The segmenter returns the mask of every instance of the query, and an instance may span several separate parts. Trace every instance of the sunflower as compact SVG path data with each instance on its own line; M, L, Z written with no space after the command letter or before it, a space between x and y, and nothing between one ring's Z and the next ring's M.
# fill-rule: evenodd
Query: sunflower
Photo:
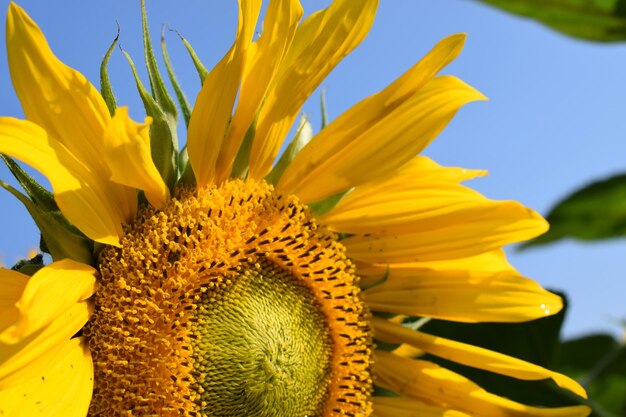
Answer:
M419 331L414 318L433 318L462 322L521 322L553 314L562 308L561 300L515 270L506 260L502 246L539 235L548 227L537 213L513 201L492 201L460 184L485 172L443 167L418 154L436 137L462 105L484 97L458 78L435 75L459 54L465 40L461 34L448 37L387 88L359 103L314 135L305 121L279 158L280 149L303 104L334 66L364 39L376 14L377 0L339 0L300 22L303 12L297 0L271 0L268 6L261 36L253 40L262 0L240 0L237 36L233 46L209 73L200 67L203 83L188 121L187 149L178 153L170 100L154 67L149 71L153 94L142 93L150 117L135 123L104 88L102 96L83 75L56 59L37 25L15 3L8 6L7 43L10 72L27 120L0 117L0 151L37 169L51 182L53 193L34 186L10 159L4 158L26 187L29 198L3 184L25 204L42 232L43 245L54 261L31 274L4 269L0 273L0 415L7 416L341 416L365 417L454 416L587 416L587 406L546 408L526 405L489 393L463 376L429 360L427 355L522 380L549 380L583 398L586 392L568 377L506 355ZM147 58L152 61L151 45L146 41Z

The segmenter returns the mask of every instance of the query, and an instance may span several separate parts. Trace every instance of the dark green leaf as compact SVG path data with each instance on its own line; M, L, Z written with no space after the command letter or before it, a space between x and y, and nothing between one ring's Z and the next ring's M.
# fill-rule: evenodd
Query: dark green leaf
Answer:
M117 107L115 97L111 85L108 73L108 63L110 59L112 53L118 41L120 33L120 28L118 23L117 34L115 38L106 53L102 61L100 69L101 93L103 97L108 109L111 116L113 116Z
M590 398L599 405L606 415L612 415L616 417L626 415L626 375L608 374L596 380L589 386L588 391Z
M459 323L440 320L432 320L423 326L423 331L429 333L467 343L503 353L552 369L556 366L559 352L559 335L566 308L566 306L558 314L531 321L519 323ZM556 293L562 296L565 304L566 300L562 294Z
M593 240L623 236L626 235L626 173L590 184L575 192L558 203L546 217L551 226L550 230L545 234L521 246L528 247L551 242L567 237L585 240Z
M600 362L602 358L609 354L616 349L618 345L616 340L611 335L589 335L583 337L567 341L562 343L559 364L559 370L571 376L580 377L586 374Z
M626 370L626 347L621 345L612 337L608 335L591 335L562 343L559 371L577 378L587 389L591 399L596 403L596 408L600 407L600 414L620 416L626 415Z
M478 346L525 360L551 369L555 367L559 350L559 335L565 311L565 307L561 312L555 315L528 322L518 323L458 323L439 320L432 320L422 326L421 330L427 333ZM523 381L462 365L427 354L425 358L465 376L490 392L526 404L553 407L581 404L585 403L584 399L575 396L560 388L552 380L532 381Z
M587 40L607 42L612 41L626 41L626 0L494 0L477 0L483 3L497 7L510 13L534 19L558 31L571 36Z
M17 262L11 269L19 272L23 274L31 276L35 274L39 269L43 268L44 265L43 260L43 254L37 254L32 258L28 259L24 259Z

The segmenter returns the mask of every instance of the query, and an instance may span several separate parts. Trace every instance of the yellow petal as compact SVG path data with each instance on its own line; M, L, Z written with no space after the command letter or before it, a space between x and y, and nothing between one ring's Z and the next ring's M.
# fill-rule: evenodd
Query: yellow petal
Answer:
M66 217L92 239L105 243L116 245L121 231L120 223L130 221L134 216L136 209L136 190L109 183L110 171L104 158L106 147L104 140L105 129L111 118L103 99L95 87L80 73L64 64L54 56L39 28L19 6L10 3L7 21L7 50L12 81L27 118L47 131L48 140L44 140L59 153L58 148L62 146L74 161L80 161L78 171L74 163L56 155L61 163L70 163L67 169L78 182L101 196L88 196L89 191L63 198L59 205ZM98 199L107 200L100 209L95 209ZM42 170L53 184L63 181L50 177ZM113 218L99 219L102 214ZM86 206L96 210L85 210Z
M283 178L292 178L293 184L284 188L297 195L305 202L315 202L375 179L388 177L426 147L446 126L460 107L470 102L483 99L483 95L458 79L450 76L441 76L433 79L421 89L367 130L362 132L342 132L334 137L325 132L332 124L328 126L320 133L330 145L319 140L319 148L315 149L316 137L310 143L311 153L303 155L299 161L294 160L291 166L298 166L306 168L305 172L297 173L284 171Z
M461 168L451 168L443 167L426 157L417 156L400 168L388 178L381 179L360 185L343 197L333 209L322 217L323 222L337 230L353 233L364 232L374 232L371 227L376 226L386 230L385 224L399 223L427 218L430 225L433 217L448 213L461 212L465 206L481 203L488 207L491 202L479 194L457 183L481 175L485 175L485 171L468 170ZM405 229L404 225L400 227L401 231ZM479 205L476 209L482 209Z
M77 303L90 297L94 293L96 286L95 270L87 265L67 259L49 265L41 269L30 278L15 306L19 312L17 320L9 326L0 330L0 342L7 344L14 344L19 342L51 323Z
M582 397L587 398L585 390L574 380L566 376L516 358L482 348L416 331L374 316L371 320L376 338L391 343L406 343L433 355L468 366L511 377L524 380L533 380L552 379L561 387L569 390Z
M472 417L472 415L458 411L449 409L449 407L440 407L429 404L413 399L398 397L373 397L373 405L374 413L373 417Z
M363 233L411 233L444 228L448 225L468 221L494 209L503 204L511 204L488 199L473 190L453 182L420 182L394 183L388 182L386 187L362 189L358 187L341 200L334 209L322 217L322 221L337 231L354 234Z
M55 354L84 326L93 312L93 307L89 301L82 301L71 307L61 316L44 328L15 344L7 344L0 342L0 391L7 387L19 385L30 378L36 378L41 371Z
M83 75L62 63L51 51L43 34L33 20L15 3L10 3L7 21L7 50L12 81L27 118L45 129L48 134L65 145L76 157L90 166L105 171L101 158L103 149L101 139L110 116L105 103L98 91Z
M423 272L450 271L464 271L468 274L487 272L517 272L515 268L509 263L503 250L499 249L492 251L483 253L471 257L452 259L453 260L418 262L397 264L370 264L356 261L357 270L357 274L363 277L379 278L385 274L388 269L390 269L391 275L399 278L414 277Z
M48 363L40 369L32 379L20 385L0 390L0 415L10 417L14 416L43 417L84 417L87 413L93 390L93 366L86 340L79 338L70 340L50 358Z
M102 243L119 246L119 236L123 235L121 223L130 219L127 214L136 210L136 191L123 187L132 193L134 199L122 201L115 198L118 186L105 179L99 177L71 153L60 143L50 138L43 129L31 122L10 118L0 118L0 151L22 161L36 169L50 180L55 196L55 200L68 220L92 239Z
M421 60L405 73L382 91L363 100L341 115L329 125L305 147L300 152L279 183L279 188L291 193L300 186L301 179L307 177L309 169L323 163L328 158L340 151L347 144L358 139L361 135L379 123L400 106L410 99L444 67L458 56L463 47L465 35L453 35L442 40Z
M458 211L442 208L445 213L441 218L431 214L432 224L428 214L417 222L401 223L405 226L401 232L399 227L389 227L389 232L355 235L342 241L351 258L371 263L400 263L444 260L469 257L497 249L508 244L529 239L545 232L548 228L547 222L537 213L513 201L494 201L486 199L464 207L457 207ZM393 219L389 218L389 225L393 224Z
M438 77L431 80L424 86L396 103L387 103L385 91L366 100L355 108L365 107L361 113L350 111L328 126L304 148L285 173L278 185L280 189L297 194L304 202L314 202L372 180L390 176L400 167L411 160L439 134L462 105L472 101L484 99L482 94L454 77Z
M216 179L216 167L218 159L225 137L231 116L231 112L240 86L248 53L252 40L261 5L261 0L239 0L239 18L238 29L235 42L229 51L207 76L196 100L190 120L187 140L189 157L199 187L213 183Z
M464 377L430 362L403 358L387 352L376 351L374 372L377 384L385 388L399 393L403 396L421 400L445 406L474 415L485 417L587 417L591 411L588 406L575 406L552 408L542 408L529 406L489 393Z
M387 183L395 184L398 183L404 183L408 180L412 182L461 182L483 176L487 175L487 170L479 170L456 167L443 167L431 159L423 155L419 155L400 167L394 174L389 176L389 178L385 178L370 182L359 187L380 187Z
M28 276L12 270L2 268L0 271L0 333L12 325L19 319L20 312L16 305L22 295L29 280Z
M243 140L245 134L252 123L265 96L272 80L278 71L293 39L298 23L303 15L303 10L298 0L272 0L269 4L263 26L263 32L258 40L253 44L248 53L248 57L237 105L224 146L221 151L217 164L217 183L228 177L232 169L233 162Z
M562 301L560 297L547 291L532 280L511 272L487 273L460 271L417 271L413 277L401 278L394 276L394 270L390 269L389 277L385 282L365 291L363 296L371 310L401 314L430 317L461 322L521 322L535 319L558 313L562 308Z
M402 344L392 351L396 355L410 358L416 358L424 355L425 352L410 345L406 344Z
M283 141L303 104L333 68L365 38L374 19L378 0L335 0L329 7L308 17L297 30L292 44L284 60L268 94L259 115L255 137L251 151L250 160L249 177L253 179L261 179L269 172Z
M151 157L149 130L150 118L143 124L136 123L128 116L128 107L119 107L107 127L105 134L105 142L108 146L106 160L111 171L111 180L116 183L143 190L150 204L157 208L161 208L169 198L169 191Z

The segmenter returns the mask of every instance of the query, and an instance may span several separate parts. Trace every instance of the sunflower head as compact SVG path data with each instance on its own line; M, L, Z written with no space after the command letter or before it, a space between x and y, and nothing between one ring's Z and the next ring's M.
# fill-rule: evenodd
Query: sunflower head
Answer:
M462 50L464 35L449 36L388 87L358 103L315 134L305 118L285 150L283 144L301 108L332 68L364 39L374 19L378 0L336 0L327 8L304 18L299 0L271 0L266 8L262 34L254 38L262 1L240 0L236 40L212 71L207 71L186 41L203 83L191 109L178 85L165 48L164 58L187 128L186 147L180 153L177 141L177 110L159 73L142 2L145 50L151 90L145 89L127 53L147 115L142 124L132 120L126 107L118 107L105 69L116 40L102 63L102 92L53 54L38 26L13 2L7 18L7 46L11 76L27 120L0 117L0 152L34 167L50 180L52 192L38 185L9 156L4 158L27 194L0 183L24 203L42 233L42 248L55 262L17 271L0 269L0 416L55 416L332 417L485 416L583 417L589 413L587 406L531 407L490 393L432 357L522 380L549 380L583 398L586 392L570 378L512 357L420 331L416 324L432 318L460 322L520 322L559 312L562 299L522 276L506 260L502 246L542 234L548 226L538 214L514 201L493 201L460 184L484 172L442 167L418 154L436 137L462 105L485 97L456 77L436 75Z
M96 312L85 328L95 365L95 378L107 384L96 384L91 410L95 416L134 407L134 397L129 393L160 392L159 396L147 397L138 409L147 414L165 404L177 404L171 411L189 415L211 409L211 416L247 415L272 416L280 409L283 416L310 415L336 415L339 409L361 416L369 414L371 383L370 369L371 343L366 311L362 302L353 267L333 233L318 224L309 211L296 197L279 194L268 184L235 180L216 186L197 189L182 188L163 209L146 208L127 229L119 248L110 247L101 252L99 265L102 287L95 296Z

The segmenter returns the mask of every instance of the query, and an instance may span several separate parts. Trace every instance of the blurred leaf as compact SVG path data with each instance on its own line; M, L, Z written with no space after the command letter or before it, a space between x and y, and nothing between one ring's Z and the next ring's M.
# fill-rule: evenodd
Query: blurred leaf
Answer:
M592 183L575 192L558 203L546 217L551 226L550 230L545 234L524 244L522 248L548 243L567 237L571 237L584 240L594 240L622 236L626 235L626 174L622 174L607 179Z
M626 416L626 374L626 346L620 345L611 335L591 335L564 342L562 346L560 365L558 370L578 379L587 389L591 399L602 407L605 413L612 413L616 416Z
M582 376L589 372L601 359L611 352L616 349L618 345L614 338L609 335L590 335L567 341L562 343L559 364L559 370L569 375L577 378Z
M440 320L431 320L421 328L424 332L478 346L518 358L553 370L557 362L560 345L559 336L566 308L557 314L524 323L459 323ZM465 376L490 392L522 403L553 407L581 404L582 399L571 395L550 380L536 381L524 381L465 366L427 354L426 358Z
M626 376L611 374L612 375L607 375L593 383L588 390L590 396L596 403L600 404L602 408L616 416L626 416Z
M626 41L626 0L477 0L483 3L494 6L511 13L534 19L554 29L570 36L587 40L607 42L612 41Z
M559 337L560 331L567 306L567 301L563 294L555 292L563 298L565 306L558 314L531 321L519 323L460 323L441 320L431 320L421 328L424 332L478 346L512 356L552 369L556 367L560 347Z
M448 368L465 376L490 392L527 404L553 407L584 404L594 409L590 417L617 417L626 416L626 350L611 337L604 335L593 335L565 342L559 342L559 335L568 303L563 294L559 294L564 298L565 307L559 314L523 323L476 323L470 324L433 320L425 324L422 329L424 332L460 341L513 356L565 374L578 380L587 388L590 399L587 400L560 388L552 380L534 381L525 381L499 375L465 366L430 355L425 358Z

